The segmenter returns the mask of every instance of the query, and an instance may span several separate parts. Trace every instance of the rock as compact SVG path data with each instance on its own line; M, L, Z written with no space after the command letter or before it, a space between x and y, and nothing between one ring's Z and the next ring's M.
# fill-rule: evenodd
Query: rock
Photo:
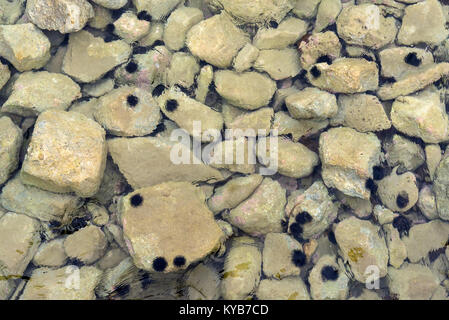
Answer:
M223 119L221 114L206 105L199 102L189 97L185 93L175 88L165 91L157 100L160 108L167 118L175 122L179 127L184 129L193 137L204 142L209 142L213 140L215 135L220 132L223 126Z
M105 252L108 243L106 237L100 227L89 225L68 236L64 241L64 249L68 257L79 260L85 264L92 264L103 256Z
M334 203L325 186L322 181L318 180L311 185L305 192L292 199L289 199L289 205L285 210L286 214L289 218L289 229L292 234L293 232L291 225L296 222L296 216L305 212L307 212L312 217L311 221L305 223L301 226L303 231L300 236L305 239L309 239L317 236L327 229L337 217L338 203Z
M139 88L133 87L123 86L113 90L100 98L98 102L98 106L94 113L95 120L103 126L108 133L118 136L142 136L150 134L155 130L161 118L159 107L157 103L150 94Z
M389 264L393 266L394 268L399 269L402 264L407 257L407 248L405 244L401 239L398 230L394 228L392 224L384 224L383 229L386 233L386 241L389 252Z
M31 186L23 184L19 176L18 174L3 187L1 195L1 205L5 208L14 212L21 213L45 222L54 221L65 223L69 222L71 215L81 206L82 202L79 197L69 194L58 194L47 191Z
M349 291L349 279L345 273L336 262L336 257L329 255L323 255L317 262L311 271L308 278L310 285L310 290L312 299L317 300L343 300L347 298ZM333 272L337 273L335 279L329 279L322 277L323 269L328 267L332 267Z
M440 163L437 169L435 174L434 185L433 190L435 194L438 213L440 218L444 220L449 220L449 201L448 197L449 183L449 157L445 157Z
M295 43L307 33L308 24L304 21L296 18L286 18L275 28L259 28L253 40L253 45L259 49L263 50L270 49L284 49L291 45Z
M259 71L268 73L272 79L279 80L287 78L296 76L300 72L301 68L299 64L299 55L296 49L287 48L280 50L276 49L264 50L260 50L258 57L254 63L254 69Z
M286 105L291 116L296 119L307 119L322 120L333 117L338 112L337 99L334 95L322 90L312 87L308 87L294 94L288 96L285 100Z
M400 96L406 96L417 91L422 89L435 82L439 80L440 78L449 74L449 63L441 63L437 64L432 64L424 68L419 72L410 74L397 81L392 84L388 84L381 87L379 89L377 92L377 96L382 100L391 100L396 98Z
M419 192L419 196L417 205L421 212L427 219L431 220L438 219L439 217L437 209L436 200L435 196L430 185L424 185Z
M300 243L295 240L287 234L283 233L268 233L265 238L264 246L262 254L263 260L263 271L266 277L271 278L273 277L279 280L289 276L299 276L301 269L292 262L292 257L293 251L298 250L302 251L302 247Z
M25 0L13 0L11 1L2 1L0 4L0 24L5 25L11 25L15 24L18 19L22 16L24 10Z
M169 49L175 51L179 50L185 46L186 35L189 30L195 25L200 22L204 18L203 13L200 9L188 7L180 7L173 11L168 18L163 37L164 42Z
M127 4L127 1L125 0L91 0L95 3L103 7L110 9L119 9L123 7Z
M241 109L232 106L225 103L222 107L222 113L225 123L226 129L232 129L234 134L239 137L239 131L241 131L242 135L254 137L258 135L267 135L270 133L271 125L272 120L274 116L274 112L272 108L261 108L257 110L251 112L247 112Z
M223 299L228 300L241 300L250 297L253 291L258 285L260 280L262 259L261 253L254 240L248 237L237 237L232 240L232 246L226 256L224 268L223 278L221 282L221 290Z
M115 248L107 251L105 255L98 261L96 265L99 269L104 270L116 267L118 265L125 259L128 257L128 254L120 248Z
M92 34L86 31L81 31L70 35L66 54L63 63L63 72L80 82L92 82L98 80L106 73L115 67L125 62L131 53L131 48L126 42L119 40L106 43L102 38L93 36Z
M94 17L88 20L87 26L97 29L104 29L109 23L113 23L112 15L112 11L102 6L92 3L92 4L94 11ZM102 1L104 0L100 0L98 1Z
M294 7L292 11L295 15L302 19L305 18L312 18L316 15L319 3L322 1L320 0L311 0L307 1L296 1Z
M387 115L383 106L376 96L367 94L354 94L352 95L339 95L338 100L338 112L331 120L331 125L342 125L353 128L360 132L380 131L389 129L391 127L391 123Z
M336 188L348 196L357 197L364 199L369 199L370 193L365 186L365 181L372 176L372 168L380 162L380 155L381 149L380 142L374 134L370 133L360 133L350 128L341 127L328 130L320 135L319 144L320 157L322 164L322 177L324 182L327 186Z
M94 98L84 101L76 102L71 105L69 109L70 112L75 112L83 114L85 116L90 119L95 121L94 115L95 111L98 107L98 99Z
M141 46L151 46L155 44L157 40L163 41L163 37L165 24L161 22L152 21L150 29L150 32L137 42Z
M350 94L355 93L359 93L372 90L377 90L378 86L378 71L376 62L366 61L365 59L347 58L336 59L331 65L324 63L319 63L314 66L319 71L315 73L316 77L310 72L306 75L312 85L324 90L335 93L345 93Z
M21 171L21 178L24 183L38 187L48 191L64 193L73 191L82 197L88 197L93 195L98 191L104 171L106 160L106 153L105 132L98 124L79 113L49 110L40 114L36 122L33 134Z
M441 150L440 146L437 144L430 144L425 146L425 151L427 168L429 173L430 179L433 180L435 175L436 170L440 162L442 157Z
M374 208L373 212L376 219L379 224L382 225L389 224L393 222L394 218L398 217L398 214L394 213L390 209L386 208L381 205L376 205Z
M2 63L0 63L0 89L7 83L10 78L11 73L7 65Z
M239 52L235 58L233 62L233 66L236 71L240 73L245 71L251 68L256 60L259 54L259 49L249 43L247 43Z
M222 175L219 171L208 166L202 163L200 159L193 157L191 162L177 164L173 163L170 157L172 150L179 151L183 154L190 154L191 150L181 144L173 142L165 138L146 137L129 139L123 138L119 138L108 140L108 149L114 161L118 166L130 185L135 189L156 185L166 181L187 181L191 182L200 181L207 181L212 183L223 179ZM190 155L187 159L191 159Z
M250 197L224 215L224 218L230 223L251 235L260 235L272 232L282 232L281 220L284 218L284 208L286 201L285 191L278 182L266 177Z
M135 265L139 268L151 271L162 272L170 272L186 268L191 264L202 259L219 248L223 233L215 221L212 213L205 204L205 195L200 189L187 182L168 182L158 185L136 190L123 198L120 207L125 240L129 251L134 260Z
M237 24L263 24L270 21L280 22L293 7L291 1L285 0L258 0L250 4L244 1L236 0L212 0L211 4L216 7L222 9L232 17L233 17Z
M207 155L203 155L207 158L204 161L214 168L227 170L230 172L237 172L245 174L251 174L256 172L256 153L255 146L256 142L254 138L249 139L242 136L236 138L231 135L230 139L219 142L213 145L212 149ZM263 172L261 168L259 172Z
M114 89L114 80L109 78L105 78L107 79L102 79L90 84L85 84L82 89L83 93L86 95L94 97L98 97L102 96L110 91Z
M349 300L367 300L371 301L378 300L382 300L382 299L376 292L369 289L363 289L362 293L356 297L350 297Z
M412 208L416 203L418 199L418 189L415 175L411 172L406 172L399 175L397 172L398 167L395 167L390 175L384 178L378 182L378 195L383 204L391 210L397 212L404 212Z
M276 89L276 83L267 76L256 72L245 72L241 74L227 70L221 70L216 72L214 81L216 89L219 95L235 106L249 110L254 110L264 106L268 105Z
M158 21L163 19L168 16L173 9L180 4L181 0L166 0L162 2L159 0L132 0L132 2L136 8L138 12L147 11L151 15L153 19Z
M20 72L41 68L50 60L50 42L43 32L36 27L31 23L23 23L25 24L7 25L0 25L0 55L7 60Z
M93 202L89 202L88 204L87 202L86 208L88 212L92 217L92 223L98 226L103 226L107 224L109 220L109 214L106 208Z
M38 268L34 270L19 300L91 300L96 299L94 289L100 281L103 272L96 268L91 266L79 268L73 265L69 265L58 269L45 268Z
M189 88L194 84L196 76L200 72L200 67L196 59L191 55L187 53L181 52L177 52L173 54L169 69L168 68L167 78L169 86L179 85L185 88Z
M412 263L416 263L427 256L429 252L445 247L449 236L449 224L440 220L433 220L429 222L412 226L409 231L408 237L403 237L403 240L407 248L408 258Z
M206 100L207 96L209 92L209 86L212 82L214 77L213 67L209 65L205 65L207 66L202 67L196 80L197 87L195 91L195 99L200 102L204 104Z
M313 32L314 33L320 32L328 26L334 24L342 8L341 0L321 0L320 4L319 4L316 18L315 25Z
M270 168L277 165L278 172L282 175L295 178L302 178L310 175L319 162L318 154L310 150L305 146L299 143L292 142L291 140L283 138L272 138L267 139L259 137L257 145L257 153L258 159L261 164ZM277 139L277 142L273 144L273 139Z
M400 165L402 169L405 169L409 171L414 171L418 168L423 164L425 160L425 156L424 152L421 147L417 144L399 135L395 134L391 141L384 142L384 148L386 155L387 162L390 167L394 167Z
M374 265L378 267L379 271L379 279L387 275L388 251L385 241L378 233L380 228L368 221L360 220L354 217L350 217L337 224L334 232L339 247L342 251L344 259L349 262L353 274L356 280L360 282L365 283L370 274L367 270L369 266Z
M448 32L445 27L446 21L441 4L436 0L427 0L413 5L411 5L406 7L404 16L402 20L402 25L398 35L398 43L405 45L411 45L424 42L425 44L436 45L440 43L448 36Z
M114 33L121 38L128 44L134 43L142 38L150 32L150 22L145 20L140 20L134 13L130 12L125 12L113 23L114 27Z
M299 140L300 138L304 136L306 137L314 134L320 131L328 126L329 122L328 120L317 121L311 120L297 120L290 117L287 112L281 111L276 113L273 122L272 130L277 130L279 135L285 135L292 134L292 140L295 141Z
M186 43L191 53L200 59L219 68L226 68L230 66L233 58L237 55L238 52L249 40L248 36L240 29L236 27L228 16L221 14L207 19L200 22L194 26L187 32L186 39Z
M220 276L213 266L201 263L190 271L185 282L185 286L187 289L187 296L189 300L218 300L220 296Z
M40 225L36 220L21 214L17 214L12 212L8 212L0 218L0 264L2 267L2 273L9 279L20 279L37 250L41 242L39 234Z
M260 283L255 293L259 301L260 300L311 300L306 286L301 278L297 277L289 277L281 280L264 279L260 281Z
M372 4L360 4L362 5L348 6L343 8L337 20L337 30L339 35L345 42L350 44L369 47L374 49L378 49L387 45L395 40L397 32L396 21L393 17L389 17L385 18L381 13L379 6Z
M67 256L64 250L63 239L57 239L41 244L33 259L33 264L39 267L59 267L65 264L66 260L67 260Z
M300 42L298 48L299 52L301 53L300 60L301 67L304 69L309 69L312 65L316 63L319 58L323 56L328 56L332 60L340 57L342 47L339 39L335 33L331 31L325 32L312 34L308 39Z
M56 30L62 33L69 33L76 32L84 28L88 20L94 16L94 12L93 8L89 2L84 0L52 0L51 2L43 0L31 0L26 2L26 15L30 20L32 22L41 29L52 30Z
M56 73L50 73L46 71L40 72L26 72L19 75L12 88L12 92L8 99L2 106L2 111L20 115L26 117L31 117L36 116L45 111L50 109L57 110L67 110L73 101L81 97L80 86L67 76Z
M405 77L409 74L415 73L416 74L425 69L434 63L432 53L426 50L417 48L401 47L394 47L385 49L379 52L379 56L381 65L381 74L385 77L392 77L396 79L400 79ZM412 61L413 65L406 62L406 58L411 59L412 57L416 57L417 61Z
M243 201L249 197L260 184L262 182L263 176L256 174L252 175L234 178L230 180L222 186L216 188L212 197L208 201L207 203L212 212L218 213L226 209L230 209L234 208Z
M22 132L19 127L16 126L9 117L3 115L0 119L0 146L1 144L0 153L0 185L6 182L13 172L18 168L19 160L19 154L22 144L23 139L22 136Z
M398 97L394 102L391 111L391 119L394 127L399 131L411 136L420 137L425 143L437 143L449 140L449 119L447 115L438 91L427 90L412 96Z
M388 271L389 276L388 279L390 292L396 295L399 300L429 300L437 289L439 285L439 281L429 268L423 265L404 263L402 267L398 270L390 267Z
M373 211L373 207L370 201L370 200L363 199L356 197L351 197L344 194L337 190L336 193L337 197L343 205L349 207L356 216L361 219L365 219L369 217Z

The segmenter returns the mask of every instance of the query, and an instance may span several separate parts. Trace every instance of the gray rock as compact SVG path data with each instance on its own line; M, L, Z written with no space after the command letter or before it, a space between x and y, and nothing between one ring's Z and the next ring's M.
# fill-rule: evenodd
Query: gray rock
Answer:
M279 24L277 28L259 28L253 40L253 45L259 49L284 49L298 41L302 37L307 33L307 29L308 25L305 21L295 18L291 17L285 19Z
M316 63L317 59L323 56L327 56L333 60L340 57L341 53L341 45L340 41L338 37L335 33L331 31L320 33L316 33L310 36L307 41L300 41L298 48L301 54L300 61L302 68L309 69L312 65Z
M328 126L329 122L328 120L315 121L313 120L297 120L290 117L287 112L281 111L275 113L272 129L277 130L279 135L283 135L292 134L292 141L298 141L301 137L305 136L306 137L315 134Z
M292 262L292 255L294 250L298 250L302 251L302 245L286 233L268 233L265 238L263 251L262 254L263 260L262 262L264 275L270 278L274 277L274 278L279 280L289 276L299 276L301 269Z
M312 87L308 87L294 94L287 96L285 100L286 105L291 116L296 119L306 119L323 120L335 116L338 110L337 101L336 96L325 91Z
M195 57L187 53L181 52L177 52L173 54L167 74L167 81L169 86L177 85L186 88L190 88L194 83L196 77L200 70L200 67Z
M445 157L440 163L437 169L435 174L434 185L434 191L436 199L436 202L438 213L441 219L449 220L449 196L448 198L449 191L449 157Z
M6 25L0 25L0 55L13 64L16 69L21 72L41 68L47 63L50 58L50 42L43 32L31 23L24 23L26 24Z
M440 146L437 144L427 144L425 148L426 163L429 174L431 180L433 180L435 175L436 170L440 162L442 157L441 150Z
M343 300L347 298L349 291L349 278L346 276L345 271L340 268L336 261L336 257L329 255L323 255L317 262L309 274L310 291L312 299L317 300ZM322 268L331 266L338 274L337 279L331 281L323 279L322 274Z
M180 4L181 0L167 0L163 1L157 0L132 0L132 2L136 8L138 12L147 11L151 15L154 20L162 20L167 17L174 8L179 4Z
M428 185L424 185L419 192L419 197L417 205L421 212L427 219L431 220L438 219L439 217L437 209L436 200L436 198L433 192L432 188L433 187Z
M97 82L85 84L82 89L83 93L89 96L96 97L98 97L102 96L110 91L114 88L114 84L115 84L113 79L108 78L106 79L102 79L97 81Z
M167 47L172 50L179 50L185 46L186 35L190 28L191 28L198 23L204 18L202 11L196 8L186 7L180 7L173 11L168 18L164 31L163 40Z
M63 245L64 239L57 239L41 244L35 255L33 259L33 264L37 266L48 267L59 267L65 264L66 260L67 260L67 256L64 250L64 246Z
M408 74L413 73L418 73L430 65L434 63L434 60L431 52L426 50L417 48L401 47L394 47L385 49L379 52L379 56L381 65L381 72L382 76L387 77L393 77L397 79L401 79ZM416 54L416 58L420 60L419 66L411 65L405 62L405 58L411 54Z
M138 19L134 13L127 11L121 15L118 19L114 21L114 33L122 39L129 44L131 44L139 40L149 33L151 25L149 21L143 20Z
M328 26L334 24L342 8L341 0L321 0L320 4L319 4L316 18L315 25L313 32L314 33L320 32Z
M0 145L2 146L0 150L0 185L6 182L12 173L17 169L19 161L19 153L23 140L22 135L22 131L13 123L9 117L4 116L0 118Z
M8 99L2 106L2 111L20 115L26 117L30 117L37 116L41 113L47 110L67 110L73 101L81 97L80 86L69 77L58 73L50 73L46 71L40 72L27 72L20 74L12 87L12 92Z
M300 72L301 68L299 62L299 55L296 49L287 48L279 50L279 49L260 50L259 54L255 62L253 68L261 72L265 72L269 74L271 78L275 80L279 80L287 78L296 76Z
M67 256L73 259L77 259L83 263L88 265L93 263L104 255L108 243L106 237L100 227L89 225L66 237L63 244Z
M409 171L415 171L419 167L425 162L425 155L423 149L417 144L399 135L395 134L391 141L384 143L385 156L390 167L394 167L400 165L402 169L405 169Z
M110 9L117 9L121 8L127 4L127 0L91 0L95 3L103 7Z
M31 0L26 2L26 15L31 21L41 29L52 30L56 30L62 33L67 33L76 32L82 29L86 24L88 20L94 16L94 12L93 8L89 2L85 0L53 0L49 1L41 0Z
M25 5L25 0L14 0L10 1L6 0L4 0L0 2L0 24L15 24L15 23L23 13Z

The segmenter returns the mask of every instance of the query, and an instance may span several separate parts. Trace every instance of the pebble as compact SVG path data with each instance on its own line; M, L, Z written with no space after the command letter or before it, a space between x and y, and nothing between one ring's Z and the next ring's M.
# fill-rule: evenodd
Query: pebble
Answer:
M214 81L217 93L232 105L248 110L254 110L264 106L268 105L276 90L276 83L267 76L263 74L253 71L245 72L240 74L229 70L221 70L214 73Z
M10 1L2 1L0 4L0 24L5 25L11 25L13 24L22 16L24 9L25 0L14 0Z
M254 37L253 42L254 46L261 50L274 49L284 49L291 45L295 43L300 39L307 33L308 23L305 21L295 18L291 17L284 20L275 28L260 28Z
M407 257L407 248L404 242L400 237L400 233L392 224L388 223L383 225L383 229L386 234L385 236L387 245L389 252L389 264L395 268L399 269Z
M275 112L272 129L277 130L279 135L286 135L291 134L293 141L298 141L302 137L306 137L317 133L328 126L329 122L327 119L319 121L312 120L294 119L290 117L288 113L283 111Z
M444 220L449 220L449 201L448 197L449 183L449 157L445 157L440 163L437 169L435 174L433 192L434 190L436 200L436 204L439 217Z
M168 71L167 76L167 81L170 86L178 85L185 88L190 88L194 83L196 77L200 70L200 67L195 57L189 54L182 52L176 52L172 57Z
M94 121L95 121L94 115L95 111L98 107L98 99L96 98L91 98L87 100L78 100L78 102L74 102L69 108L68 111L72 112L76 112L81 114Z
M389 274L388 281L390 291L397 296L398 299L403 300L429 300L437 289L439 285L439 281L429 268L420 264L416 264L404 263L400 269L396 269L392 267L389 267L388 274Z
M380 142L374 134L370 133L360 133L351 128L341 127L331 129L321 134L319 141L319 151L322 164L322 177L324 182L327 186L336 188L348 196L357 197L364 199L369 199L370 193L365 186L366 180L372 176L372 168L380 162L380 155L381 149Z
M321 0L320 5L319 3L316 17L315 26L313 30L313 34L314 33L320 32L330 25L334 24L342 9L342 4L341 0Z
M432 52L423 49L404 47L393 47L391 48L386 48L379 52L379 55L381 67L381 75L385 77L392 77L396 79L401 79L410 74L417 74L434 63Z
M166 17L180 4L181 0L166 0L162 2L159 0L132 0L133 5L135 6L138 12L147 11L148 15L149 13L153 19L158 21L163 19Z
M0 63L0 89L7 83L10 78L11 74L11 73L7 65L2 63Z
M128 257L128 255L125 251L120 248L112 248L114 249L109 249L100 260L96 263L96 267L104 271L115 267Z
M336 257L329 255L323 255L316 263L310 273L308 279L310 286L310 294L313 300L342 300L347 299L349 292L349 279L345 273L336 262ZM329 279L323 276L323 269L331 267L333 277Z
M307 19L315 17L318 9L318 6L321 1L322 0L310 0L308 1L296 1L292 11L295 15L302 19Z
M87 265L92 264L104 255L108 243L106 237L100 227L89 225L69 235L64 241L64 250L69 258L76 259Z
M397 212L405 212L412 208L417 203L419 190L418 189L415 175L410 171L400 174L397 173L398 167L395 167L389 176L385 177L377 183L379 197L383 204L391 210Z
M385 207L381 205L376 205L373 210L373 213L377 221L380 225L383 225L392 223L395 218L398 217L398 214Z
M284 207L286 203L286 195L285 191L278 182L266 176L262 182L255 190L251 196L236 207L223 215L225 219L234 226L251 235L260 235L272 232L282 232L281 222L284 217Z
M393 126L399 131L408 135L420 138L427 143L437 143L445 141L449 139L449 119L444 106L440 98L439 92L435 90L430 89L421 92L416 95L398 97L393 103L391 111L391 118Z
M249 42L248 36L240 29L235 26L227 15L220 14L202 21L193 26L187 33L186 38L186 44L192 54L212 65L221 68L226 68L231 66L233 59L244 45Z
M159 106L156 101L150 94L139 88L126 86L121 87L113 90L101 97L98 101L98 105L93 114L96 121L103 126L108 133L117 136L142 136L150 134L155 130L161 118Z
M93 202L89 202L86 206L86 209L88 212L92 217L92 223L99 227L106 225L109 221L109 214L106 208Z
M306 40L300 42L298 48L300 54L300 61L302 69L309 69L312 65L316 63L319 58L326 56L333 60L340 57L341 53L342 46L339 39L335 33L331 31L327 31L325 32L317 33L313 34Z
M41 113L47 110L67 110L73 101L81 97L80 86L67 76L59 73L52 73L45 71L39 72L25 72L19 75L12 87L12 93L2 106L2 111L15 114L26 117L30 117L37 116Z
M122 39L129 44L133 43L139 40L149 33L151 25L149 21L139 19L134 13L129 12L125 12L113 23L114 29L114 33Z
M257 110L251 112L247 112L242 109L234 107L228 104L224 104L222 107L222 113L226 128L234 130L233 133L237 136L239 136L239 129L243 134L248 133L248 136L255 136L258 134L268 135L270 133L271 125L272 120L274 116L274 112L272 108L261 108ZM250 132L250 130L254 130L254 132Z
M119 9L123 7L127 4L127 1L125 0L91 0L95 3L102 7L110 9Z
M59 0L52 3L44 0L31 0L26 2L26 16L34 24L41 29L50 30L56 30L62 33L71 33L76 32L84 28L88 20L94 16L94 11L92 6L87 0Z
M33 264L39 267L59 267L65 264L68 257L64 249L64 239L56 239L45 243L42 243L36 253L33 259Z
M232 209L234 208L250 196L263 180L263 176L256 174L251 175L233 178L223 185L216 188L212 197L208 199L207 204L211 211L215 213L218 213L226 209Z
M259 49L248 42L238 53L235 57L233 62L233 66L236 71L240 73L246 71L252 67L253 67L254 63L258 57L259 55Z
M23 292L20 297L20 300L92 300L96 298L94 290L100 281L103 272L95 267L89 266L78 268L72 264L58 269L44 267L33 270L30 279L26 285ZM74 277L79 271L79 285L76 284Z
M299 62L299 55L296 49L287 48L279 50L279 49L260 50L259 54L254 64L253 68L260 72L265 72L270 75L271 78L275 80L280 80L296 76L301 70Z
M189 300L218 300L221 294L220 289L220 276L213 266L201 263L191 270L187 276L185 283Z
M367 94L354 94L352 95L339 95L338 100L338 111L335 116L331 118L330 122L332 126L342 125L353 128L360 132L380 131L389 129L391 126L391 122L388 117L382 104L376 96Z
M0 55L7 60L20 72L27 71L34 69L40 69L50 60L50 42L49 40L42 31L31 23L23 23L25 24L9 25L0 25Z
M425 185L420 189L419 194L419 196L417 205L421 212L427 219L431 220L438 219L439 217L436 204L436 199L431 186L427 185Z
M323 120L335 116L338 110L337 99L334 95L319 89L311 87L308 87L294 94L287 96L285 100L285 103L291 116L296 119L306 119Z
M202 259L219 248L223 233L213 218L213 214L205 204L205 195L200 189L187 182L169 182L136 190L123 198L120 205L121 216L125 241L137 267L154 272L170 272L186 268L191 264ZM153 214L156 209L158 214Z
M346 43L354 45L364 46L375 49L381 48L395 41L397 30L395 19L392 17L384 17L381 12L380 7L374 4L359 4L361 5L349 6L343 8L337 19L337 28L338 34Z
M222 174L217 170L202 163L200 159L194 157L191 164L175 164L171 162L170 157L172 147L178 144L165 138L147 137L140 137L138 138L118 138L108 140L108 149L110 154L129 184L135 189L156 185L166 181L207 181L211 183L224 179ZM179 145L178 146L182 152L191 152L189 148Z
M107 153L104 130L98 124L79 113L52 110L48 110L40 114L36 122L34 130L21 171L21 178L23 182L49 191L63 193L74 192L83 197L88 197L93 195L98 191L104 171Z
M449 223L438 220L433 220L429 222L412 226L409 231L408 236L402 238L407 248L408 258L412 263L416 263L427 256L432 251L445 247L449 236Z
M437 144L428 144L427 146L426 144L424 151L425 151L426 163L429 175L431 180L433 180L435 175L436 170L440 162L442 157L441 150L440 146Z
M303 145L284 138L277 138L277 143L272 145L273 138L267 139L259 137L257 145L257 154L259 162L264 166L271 167L278 161L277 168L278 173L285 176L295 178L302 178L310 175L319 162L319 158L317 154Z
M223 278L221 282L221 293L224 300L242 300L250 297L255 289L256 289L260 281L262 258L261 250L258 248L257 244L252 238L246 237L237 237L232 240L232 245L225 258Z
M214 75L213 67L209 65L205 65L207 66L202 67L196 79L197 89L196 87L195 94L195 99L200 102L204 104L206 100L207 96L209 92L209 87L213 81Z
M408 171L414 171L422 165L425 161L425 154L422 148L417 144L408 139L403 137L400 135L395 134L391 141L387 141L383 146L388 165L391 167L396 167L394 166L400 165L401 169L405 169Z
M5 208L14 212L21 213L45 222L56 221L64 224L69 222L70 217L82 204L82 200L77 196L70 194L59 194L51 192L32 186L24 184L21 180L19 175L17 174L3 187L1 195L1 205Z
M389 255L387 246L383 237L379 236L379 232L380 228L369 221L360 220L354 217L350 217L337 224L335 228L335 237L339 247L342 251L344 259L348 262L355 279L360 282L365 283L370 273L366 271L369 266L374 265L379 269L379 277L382 278L387 274L387 267Z
M261 280L257 289L255 293L258 300L310 300L310 296L308 292L307 288L303 280L299 277L289 277L279 280L269 279L265 279Z
M397 37L398 43L405 45L412 45L420 43L425 43L431 45L436 45L442 42L448 36L448 32L445 27L446 21L440 2L436 0L427 0L422 2L412 5L406 7L400 30Z
M302 251L302 245L287 234L283 233L268 233L265 238L262 256L263 257L262 262L264 275L269 278L274 278L279 280L291 276L299 276L301 269L293 263L292 258L293 253L296 249Z
M22 132L19 127L16 126L10 118L6 116L2 116L0 119L0 143L1 147L0 152L0 185L5 183L16 169L18 168L19 162L19 154L20 150L23 140L22 136Z
M90 3L93 7L94 13L94 17L88 20L87 25L95 29L103 29L109 24L113 22L112 15L112 11L102 6L98 5L94 3ZM98 0L101 1L103 0Z
M188 7L179 7L171 13L167 20L166 26L165 26L163 38L164 42L169 49L176 51L181 49L185 46L186 36L187 32L195 25L204 19L203 13L200 9Z
M326 63L318 63L310 70L314 70L317 72L308 72L307 77L311 84L323 90L335 93L348 93L346 94L360 93L368 91L377 90L378 86L378 68L375 62L368 61L364 59L350 58L337 58L330 66Z
M128 58L131 53L131 48L124 40L118 40L106 43L102 38L96 37L92 34L84 30L70 35L66 54L65 54L62 68L63 72L72 77L77 81L85 83L96 81L113 68L127 61Z
M351 197L344 194L337 190L336 192L337 196L337 197L343 205L347 206L351 209L353 214L355 214L358 218L363 219L369 218L371 214L373 211L373 207L370 201L370 200L363 199L356 197Z

